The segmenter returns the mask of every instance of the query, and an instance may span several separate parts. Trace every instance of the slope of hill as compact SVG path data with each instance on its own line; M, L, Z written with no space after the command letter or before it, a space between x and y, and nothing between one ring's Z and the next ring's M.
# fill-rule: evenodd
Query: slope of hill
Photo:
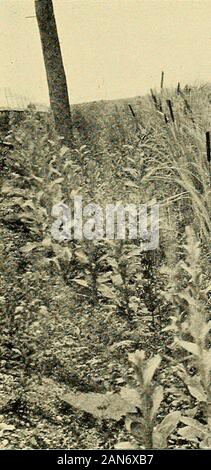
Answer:
M1 448L111 449L125 441L133 448L207 448L210 444L210 316L211 288L210 267L211 193L209 140L205 133L211 129L211 86L207 85L179 90L163 90L162 94L127 100L83 104L72 107L75 126L75 148L70 150L55 135L50 116L37 114L30 108L19 123L11 123L9 138L15 148L1 156L0 245L1 281L0 286L1 318L1 383L0 388ZM149 212L159 202L159 245L150 250L144 251L146 239L124 237L125 239L87 238L58 241L52 237L53 207L59 201L73 207L75 195L81 195L85 204L95 202L104 210L106 204L121 201L123 205L147 203ZM63 231L66 222L64 217L60 224Z

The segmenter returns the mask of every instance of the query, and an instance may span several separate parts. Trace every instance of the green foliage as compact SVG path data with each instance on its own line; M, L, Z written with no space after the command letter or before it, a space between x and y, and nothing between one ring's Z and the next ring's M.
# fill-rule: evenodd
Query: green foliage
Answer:
M171 412L160 422L158 422L158 416L160 412L160 407L164 397L164 391L162 386L155 383L154 376L157 372L160 366L161 358L158 354L149 359L145 359L145 355L144 351L137 351L133 354L130 354L129 358L133 365L136 376L137 384L137 391L139 395L139 414L129 414L127 417L125 422L127 431L130 432L136 441L136 448L145 448L149 449L154 448L167 448L167 440L170 435L175 429L180 419L180 412ZM133 393L128 393L128 397L133 403ZM125 443L120 443L122 449L124 444ZM117 448L119 448L119 444L117 444Z
M209 292L209 281L207 281L208 286L204 286L204 277L202 267L201 249L192 227L186 227L186 244L184 244L185 260L180 260L175 267L175 274L167 286L168 297L177 308L177 316L172 317L172 326L164 330L173 330L174 336L173 348L179 348L188 352L189 356L185 358L186 366L178 358L178 364L173 367L173 371L182 381L190 395L198 405L202 404L203 421L187 416L182 416L180 412L171 412L155 427L155 421L157 413L163 400L163 386L154 386L153 381L154 374L161 361L161 356L156 356L146 361L144 351L137 352L131 356L140 389L142 417L126 419L126 427L140 445L146 448L167 448L167 439L181 421L186 426L178 429L178 434L188 441L197 443L200 448L209 448L211 441L211 410L210 406L211 396L211 364L210 333L211 325L209 314L207 293ZM129 448L127 441L124 447L124 443L120 443L120 448ZM197 407L187 413L193 413L194 417L197 413ZM195 369L194 375L188 371L190 367ZM165 274L168 270L162 269Z
M175 429L180 419L180 412L174 412L170 413L158 424L157 419L160 410L160 406L164 398L162 385L156 385L153 379L161 363L161 357L158 355L146 360L144 351L137 351L133 354L130 354L129 358L133 365L136 376L137 384L137 388L132 388L127 386L121 388L120 393L111 393L103 394L95 393L81 394L69 393L61 398L62 400L73 407L91 414L96 418L109 419L118 421L124 416L126 416L125 423L127 431L133 436L136 441L136 448L163 448L167 447L167 440L169 436ZM129 443L119 442L115 448L127 448ZM129 448L134 447L131 442Z
M61 398L66 403L79 410L81 410L92 415L96 418L107 420L109 419L113 420L118 421L124 416L128 413L135 411L138 402L136 397L136 402L132 403L125 398L118 394L109 393L105 394L95 393L85 393L79 394L69 393Z
M62 402L77 410L91 414L103 425L115 422L115 435L122 425L121 420L125 416L126 432L122 427L117 448L166 448L172 439L181 439L194 447L210 448L211 413L210 292L210 183L205 151L204 135L210 124L209 87L202 89L183 90L178 96L174 91L163 90L162 95L155 95L158 106L148 97L132 102L136 118L129 112L128 103L81 105L75 111L79 121L76 127L76 147L70 150L55 136L50 116L38 116L32 108L28 110L19 124L14 122L9 136L15 147L2 161L1 233L4 241L0 246L2 275L0 290L3 363L10 369L15 364L18 379L15 389L15 397L23 401L36 375L41 383L45 374L50 374L69 385L76 387L76 392L58 394ZM76 194L82 195L84 204L94 201L102 206L107 203L160 203L160 249L153 253L142 253L139 241L98 240L91 242L87 240L57 243L51 236L53 204L61 202L71 206ZM86 381L74 373L74 359L80 373L82 360ZM171 99L176 122L171 121L166 99ZM125 368L128 351L133 370ZM89 324L89 334L84 335L84 324ZM146 338L146 352L133 350L142 348ZM106 369L106 375L100 380L102 366ZM60 330L59 340L55 341L55 330ZM148 321L148 338L143 332ZM91 353L87 360L87 348Z
M196 442L200 442L200 447L206 447L210 441L211 423L210 407L211 393L211 362L210 333L211 325L209 313L209 300L208 296L209 288L209 280L205 278L202 266L202 253L200 244L195 235L193 227L186 227L186 242L184 245L185 259L179 261L175 268L177 283L174 284L174 292L171 285L171 292L170 296L172 305L177 305L177 316L172 317L172 324L168 330L173 330L175 336L173 347L187 352L186 365L178 363L173 370L186 386L189 393L196 401L197 404L202 404L203 418L206 424L203 424L196 419L186 417L182 418L182 422L188 426L179 430L180 435L188 440ZM189 371L190 367L194 369L194 374Z

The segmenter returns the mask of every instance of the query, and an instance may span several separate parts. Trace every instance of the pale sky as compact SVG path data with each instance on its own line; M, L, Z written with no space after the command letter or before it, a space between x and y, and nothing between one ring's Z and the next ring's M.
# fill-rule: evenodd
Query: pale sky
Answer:
M79 0L53 0L55 13L69 88L70 99L72 103L128 97L147 93L151 87L159 87L161 70L165 70L165 86L175 86L179 80L183 84L197 82L211 82L211 0ZM48 103L47 85L36 18L25 18L34 15L34 0L0 0L0 101L4 99L6 88L9 95L22 95L37 102Z

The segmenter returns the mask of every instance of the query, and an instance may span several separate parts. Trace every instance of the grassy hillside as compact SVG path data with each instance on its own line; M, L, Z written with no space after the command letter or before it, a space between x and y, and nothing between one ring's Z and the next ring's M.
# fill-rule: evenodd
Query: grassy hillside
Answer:
M80 105L73 107L75 148L69 151L55 135L50 115L37 116L30 108L19 123L12 122L7 139L14 144L14 150L1 154L1 258L1 371L0 406L2 429L0 443L2 448L111 448L118 447L159 448L209 448L211 436L210 420L211 383L210 338L210 265L211 191L210 168L206 151L206 131L211 130L211 85L200 87L187 87L183 90L163 90L161 94L140 98ZM160 243L156 250L142 251L139 240L72 240L60 243L54 240L51 235L53 205L62 201L71 206L76 195L82 195L84 203L95 202L104 207L106 203L121 201L123 205L148 203L152 208L157 201L160 205Z

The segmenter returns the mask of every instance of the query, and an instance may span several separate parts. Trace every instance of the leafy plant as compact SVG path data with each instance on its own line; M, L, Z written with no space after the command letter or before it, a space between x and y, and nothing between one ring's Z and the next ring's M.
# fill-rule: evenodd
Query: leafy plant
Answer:
M149 359L145 359L145 355L144 351L137 351L133 354L129 354L129 358L133 365L136 376L137 384L136 394L138 391L139 399L139 414L129 414L126 418L125 422L127 431L131 433L136 442L136 448L144 448L148 449L157 448L167 448L167 439L174 430L179 422L180 418L180 412L170 412L160 423L158 419L160 410L160 406L164 398L164 391L162 386L155 383L153 379L155 374L157 374L161 362L161 358L158 354ZM130 392L132 401L134 396L131 392L127 391L128 402L130 400ZM124 443L120 441L120 444L117 444L116 448L123 448ZM121 393L124 398L125 396L124 388ZM125 444L125 448L128 448L128 441ZM133 443L130 443L130 447L133 447Z
M188 392L195 399L197 403L202 405L201 409L203 413L202 419L204 424L197 419L182 417L182 422L187 426L179 430L179 434L188 440L200 443L201 447L207 447L211 434L211 358L210 337L211 323L209 313L209 304L208 293L210 290L209 282L204 282L205 277L202 267L202 250L192 227L186 227L186 242L184 246L185 254L185 260L179 261L175 269L177 282L171 292L172 305L177 305L177 315L172 317L172 325L165 330L172 330L175 336L173 348L176 352L179 349L189 354L184 360L183 363L175 365L174 370L185 385ZM187 286L184 288L181 281Z

